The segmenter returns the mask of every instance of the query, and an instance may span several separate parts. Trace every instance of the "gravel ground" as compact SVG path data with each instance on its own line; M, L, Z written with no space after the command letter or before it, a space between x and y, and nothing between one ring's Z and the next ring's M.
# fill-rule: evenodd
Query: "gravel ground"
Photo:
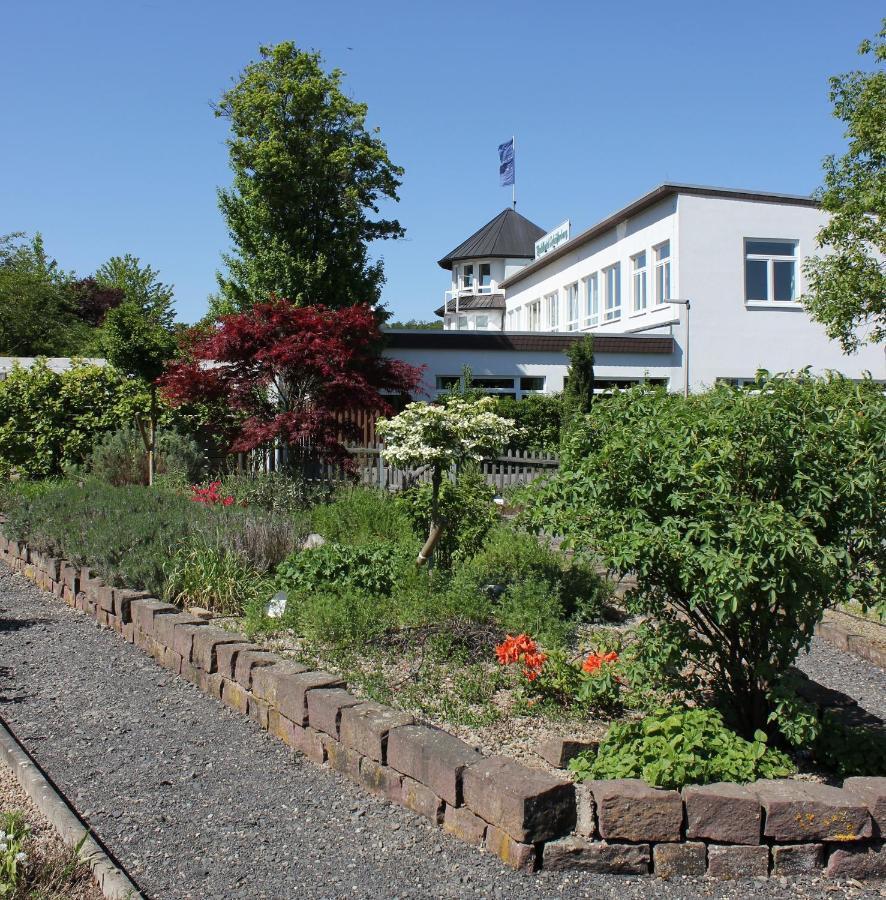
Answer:
M529 877L510 872L495 859L454 840L410 812L372 798L340 776L292 754L247 719L234 714L162 668L117 636L0 566L0 713L145 892L152 898L424 898L604 898L797 897L886 896L881 886L802 879L718 883L699 879L660 880L549 873Z

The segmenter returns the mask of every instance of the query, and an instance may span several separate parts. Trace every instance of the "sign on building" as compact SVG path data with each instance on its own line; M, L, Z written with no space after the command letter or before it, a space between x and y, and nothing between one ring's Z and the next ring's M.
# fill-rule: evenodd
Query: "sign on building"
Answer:
M543 236L535 242L535 257L536 259L555 249L570 239L570 222L567 220Z

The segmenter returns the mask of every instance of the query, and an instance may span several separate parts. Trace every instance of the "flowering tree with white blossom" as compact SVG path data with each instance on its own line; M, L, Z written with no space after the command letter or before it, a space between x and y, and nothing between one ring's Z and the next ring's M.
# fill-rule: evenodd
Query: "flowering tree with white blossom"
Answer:
M498 452L514 437L518 430L513 420L502 417L493 412L494 400L490 397L483 397L477 400L452 399L445 406L411 402L399 415L389 419L379 419L376 426L377 433L385 439L385 457L390 463L403 468L432 466L432 494L431 525L428 538L417 559L417 566L426 564L441 536L443 525L439 518L439 494L444 472L452 466L471 461L478 462L488 455Z

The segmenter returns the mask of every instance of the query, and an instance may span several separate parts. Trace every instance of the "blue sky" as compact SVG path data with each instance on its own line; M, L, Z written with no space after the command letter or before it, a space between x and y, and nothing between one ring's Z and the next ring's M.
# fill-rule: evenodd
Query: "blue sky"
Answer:
M287 39L322 52L328 65L344 69L348 93L369 105L369 123L380 126L392 159L407 170L395 213L407 230L406 239L373 247L385 260L387 282L382 297L398 318L430 318L448 283L435 261L510 203L510 190L498 186L496 145L516 134L518 210L547 229L568 218L579 231L665 180L800 193L813 191L821 179L821 158L842 148L841 125L831 116L827 78L858 66L857 44L877 31L883 4L867 0L710 3L490 2L310 2L161 0L117 2L31 0L6 6L0 29L0 81L3 99L0 132L0 232L41 230L49 251L65 267L86 275L111 255L132 252L156 267L175 288L179 318L190 322L202 316L228 236L216 204L215 188L229 183L224 121L213 118L210 105L263 44Z

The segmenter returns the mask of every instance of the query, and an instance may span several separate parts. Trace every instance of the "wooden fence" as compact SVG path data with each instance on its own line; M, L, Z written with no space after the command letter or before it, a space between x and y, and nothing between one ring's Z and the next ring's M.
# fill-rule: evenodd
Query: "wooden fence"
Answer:
M402 490L418 482L429 482L431 478L431 467L403 470L385 462L383 444L373 446L357 446L347 448L356 466L356 474L349 474L340 466L332 464L316 464L308 474L308 481L319 484L331 484L355 480L359 483L396 491ZM555 454L548 454L511 448L504 451L502 455L483 460L479 468L489 484L495 487L499 493L509 486L529 483L539 476L554 472L559 466L559 457ZM256 474L273 470L279 465L278 455L266 450L257 450L241 458L241 467Z

